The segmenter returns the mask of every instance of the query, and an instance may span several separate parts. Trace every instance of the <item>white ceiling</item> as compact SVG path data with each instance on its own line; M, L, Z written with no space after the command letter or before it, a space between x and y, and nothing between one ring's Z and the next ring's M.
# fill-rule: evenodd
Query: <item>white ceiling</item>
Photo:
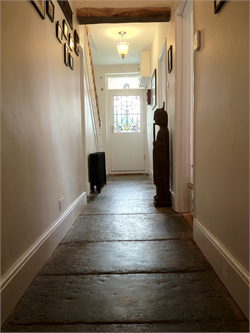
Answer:
M162 23L127 23L125 24L103 24L89 25L89 27L92 39L97 49L92 49L92 56L94 65L118 65L135 64L139 64L140 58L140 52L143 50L150 50L156 30L157 25ZM120 58L117 51L115 44L117 43L120 36L118 33L120 31L127 31L125 36L130 45L128 53L125 59Z

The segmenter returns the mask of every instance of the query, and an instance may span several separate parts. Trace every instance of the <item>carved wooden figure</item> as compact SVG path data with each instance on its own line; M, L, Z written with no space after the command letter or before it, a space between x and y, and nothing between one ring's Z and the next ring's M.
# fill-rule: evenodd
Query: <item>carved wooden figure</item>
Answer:
M154 183L156 186L156 194L154 197L154 203L155 207L171 207L171 199L169 187L169 140L168 121L168 117L167 113L164 109L165 103L163 103L163 109L157 109L154 113L154 118L155 124L153 124L154 133L153 152L153 163L154 179ZM155 125L161 126L160 127L155 141Z

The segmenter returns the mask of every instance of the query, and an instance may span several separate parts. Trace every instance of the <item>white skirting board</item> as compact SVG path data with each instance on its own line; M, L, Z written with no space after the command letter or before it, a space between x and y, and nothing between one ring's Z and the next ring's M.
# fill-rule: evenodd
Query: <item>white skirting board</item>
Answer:
M194 227L193 234L194 240L197 244L214 269L216 273L245 315L249 319L249 273L231 254L208 230L204 228L200 222L196 219L194 219Z
M39 271L65 236L84 208L87 204L87 194L84 192L65 210L58 220L54 222L53 226L42 235L30 249L23 254L23 255L1 279L1 325L3 324L27 289Z
M90 195L91 191L91 184L92 183L88 182L86 184L87 193L85 194Z
M153 170L149 169L148 172L149 176L153 182Z
M172 207L176 212L175 201L175 193L173 191L169 191L171 192L171 199Z

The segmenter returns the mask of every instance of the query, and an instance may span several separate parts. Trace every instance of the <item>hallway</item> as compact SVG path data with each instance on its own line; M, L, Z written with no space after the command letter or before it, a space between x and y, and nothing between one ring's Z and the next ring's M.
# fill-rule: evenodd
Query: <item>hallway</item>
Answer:
M177 214L170 208L155 208L152 202L155 194L155 187L150 178L146 176L108 176L107 183L100 194L90 195L88 204L68 233L39 273L2 328L2 332L91 332L95 331L110 332L233 332L248 331L248 322L218 278L210 265L192 239L192 230L181 214Z

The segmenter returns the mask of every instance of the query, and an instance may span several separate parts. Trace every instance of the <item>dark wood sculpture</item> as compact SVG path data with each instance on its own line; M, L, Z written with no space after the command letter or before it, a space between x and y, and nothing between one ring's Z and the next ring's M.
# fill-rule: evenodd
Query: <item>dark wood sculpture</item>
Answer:
M163 103L163 109L157 109L154 113L154 119L155 123L153 125L153 135L154 139L153 146L153 163L154 179L154 183L156 186L156 194L154 197L154 203L155 207L171 207L171 199L169 187L169 140L168 121L168 117L167 113L164 109L165 103ZM161 126L160 127L155 141L155 125Z

